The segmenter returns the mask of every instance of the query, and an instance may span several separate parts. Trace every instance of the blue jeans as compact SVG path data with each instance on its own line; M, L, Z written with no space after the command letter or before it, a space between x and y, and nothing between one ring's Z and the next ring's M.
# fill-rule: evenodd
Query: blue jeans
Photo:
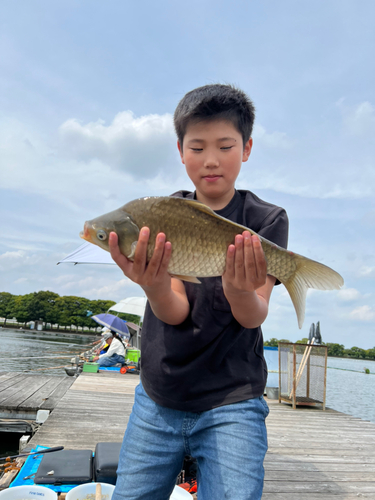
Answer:
M197 459L198 467L198 500L261 500L264 475L263 462L267 449L267 438L265 419L269 412L268 406L262 397L223 406L199 413L185 412L162 407L151 400L140 383L136 388L135 401L125 434L120 454L117 482L112 500L168 500L182 466L185 455L190 455Z
M105 357L98 360L97 362L100 366L107 367L113 366L119 363L122 364L125 362L125 357L117 354L114 354L109 357Z

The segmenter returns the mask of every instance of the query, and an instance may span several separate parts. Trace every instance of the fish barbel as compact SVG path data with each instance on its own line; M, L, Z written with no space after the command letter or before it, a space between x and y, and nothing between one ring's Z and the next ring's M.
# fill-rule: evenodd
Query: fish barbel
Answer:
M198 283L197 277L209 277L220 276L224 273L228 246L234 243L235 236L246 230L253 234L257 234L249 228L235 223L216 214L207 206L197 201L172 197L147 197L132 201L120 208L85 223L84 231L79 234L84 239L109 251L108 240L110 231L117 232L120 250L128 259L133 260L140 229L146 225L151 231L147 250L147 262L152 258L156 236L159 232L163 232L172 245L172 253L167 271L177 278ZM323 290L338 289L343 285L343 278L331 268L285 249L258 235L267 261L267 273L278 279L286 288L293 302L297 315L299 328L301 328L304 320L307 289L311 288Z

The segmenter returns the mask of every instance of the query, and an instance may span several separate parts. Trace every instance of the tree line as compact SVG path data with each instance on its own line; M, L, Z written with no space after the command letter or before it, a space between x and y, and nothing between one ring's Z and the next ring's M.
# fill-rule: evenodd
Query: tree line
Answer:
M24 295L16 295L6 292L0 292L0 318L4 318L3 326L6 326L7 320L14 319L26 327L27 323L35 321L42 321L47 324L56 325L58 329L65 328L73 329L71 327L92 329L99 326L92 318L93 315L104 313L116 302L108 300L90 300L82 297L74 296L60 296L59 294L49 291L40 291ZM138 316L120 313L119 317L128 321L138 323Z
M350 348L351 349L346 349L344 345L336 343L326 343L322 342L321 345L327 345L327 352L328 356L339 357L347 357L354 358L375 360L375 347L368 349L363 349L355 346ZM265 341L264 346L277 347L279 342L290 342L289 340L283 339L279 340L275 338L271 338L269 341ZM308 344L308 338L303 338L295 343Z

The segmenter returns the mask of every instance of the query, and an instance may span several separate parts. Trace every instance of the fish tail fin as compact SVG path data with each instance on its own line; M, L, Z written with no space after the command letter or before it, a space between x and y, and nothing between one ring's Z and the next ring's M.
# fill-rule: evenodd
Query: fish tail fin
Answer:
M344 283L343 278L337 272L325 265L301 256L297 256L297 264L296 269L292 275L286 281L280 280L286 288L290 296L296 311L299 328L302 328L305 315L305 308L306 296L308 288L324 290L340 289Z

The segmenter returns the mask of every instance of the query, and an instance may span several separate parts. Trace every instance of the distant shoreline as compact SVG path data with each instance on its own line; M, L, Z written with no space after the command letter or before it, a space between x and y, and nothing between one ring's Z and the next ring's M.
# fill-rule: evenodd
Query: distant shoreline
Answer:
M88 333L84 332L75 332L56 330L45 330L25 329L21 327L19 328L5 326L0 326L0 335L3 330L10 330L16 332L23 332L39 334L45 334L63 336L76 336L78 335L83 337L94 336L100 336L100 332L96 333L92 332Z

